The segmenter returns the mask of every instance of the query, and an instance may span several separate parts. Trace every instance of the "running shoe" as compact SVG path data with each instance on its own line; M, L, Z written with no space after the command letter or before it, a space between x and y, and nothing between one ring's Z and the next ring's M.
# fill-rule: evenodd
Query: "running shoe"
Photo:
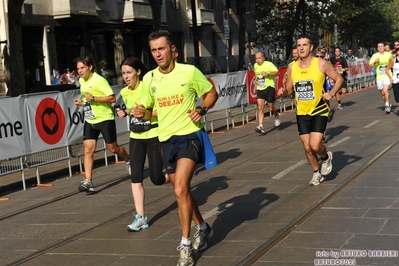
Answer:
M194 261L192 255L192 247L193 246L189 245L180 244L177 248L178 251L180 251L180 257L178 261L177 266L190 266L194 265Z
M198 251L203 250L207 248L207 243L209 239L213 236L213 230L209 225L207 222L206 225L207 229L205 230L200 230L200 226L196 226L197 231L194 235L194 239L193 248L194 251Z
M258 125L255 129L255 131L260 133L265 134L266 132L263 126L264 125Z
M275 116L274 122L276 127L277 127L281 124L280 117L280 113L277 112Z
M129 225L127 226L127 230L129 231L133 231L137 232L141 230L147 229L149 226L147 222L147 216L144 216L144 217L139 214L136 214L135 217L134 221Z
M321 174L324 176L328 175L332 170L332 162L333 156L331 151L327 151L328 158L322 162L321 169Z
M391 112L391 108L392 106L390 103L389 105L385 107L385 111L386 113L390 113Z
M342 110L343 108L341 104L338 104L337 108L336 109L338 110Z
M127 165L126 163L126 171L130 176L131 174L131 166L129 162Z
M309 185L314 186L318 185L325 180L324 179L324 178L320 172L319 171L315 173L314 173L312 178L309 183Z
M81 182L78 186L78 190L79 192L83 192L90 193L96 191L94 190L94 186L93 184L90 180L86 179L82 181Z
M334 108L333 110L332 108L329 113L328 120L328 122L331 122L333 118L333 116L335 112Z

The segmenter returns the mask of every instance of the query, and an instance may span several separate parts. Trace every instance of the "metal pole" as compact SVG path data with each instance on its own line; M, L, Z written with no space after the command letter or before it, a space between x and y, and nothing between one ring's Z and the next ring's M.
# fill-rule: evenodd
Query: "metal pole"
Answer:
M225 40L226 44L226 61L227 69L227 73L229 73L229 39L227 39Z
M198 69L200 67L199 60L199 43L197 33L197 26L196 7L196 2L195 0L191 0L192 19L193 29L193 39L194 51L195 61L195 65Z

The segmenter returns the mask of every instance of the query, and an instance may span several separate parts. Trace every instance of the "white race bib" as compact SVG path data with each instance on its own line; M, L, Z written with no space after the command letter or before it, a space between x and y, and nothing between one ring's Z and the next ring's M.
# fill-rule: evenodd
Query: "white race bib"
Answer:
M90 102L84 102L83 104L84 118L87 119L94 119L95 117L95 116L92 109Z
M265 87L265 78L262 76L258 76L257 79L258 77L258 81L259 85L257 86L261 87Z
M305 81L295 82L294 86L297 97L298 100L303 101L307 101L314 100L315 98L314 88L313 81L309 80L307 81Z

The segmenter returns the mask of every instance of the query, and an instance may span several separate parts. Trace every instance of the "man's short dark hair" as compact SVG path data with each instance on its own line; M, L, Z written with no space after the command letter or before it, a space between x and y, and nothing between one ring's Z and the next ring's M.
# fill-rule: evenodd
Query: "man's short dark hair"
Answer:
M311 38L309 34L300 34L296 39L296 40L303 39L308 39L311 45L313 45Z
M151 40L156 40L162 37L166 37L167 42L171 45L175 44L174 43L173 41L173 37L172 35L169 31L165 30L157 30L153 32L148 36L148 42L153 41Z
M86 55L81 55L83 56L79 56L74 59L73 61L76 65L79 61L80 62L87 66L88 67L93 66L92 71L93 73L94 71L94 62L90 57Z

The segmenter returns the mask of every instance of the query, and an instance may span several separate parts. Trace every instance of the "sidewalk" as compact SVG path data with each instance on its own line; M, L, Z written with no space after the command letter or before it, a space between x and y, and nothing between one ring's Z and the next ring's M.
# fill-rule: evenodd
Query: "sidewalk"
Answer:
M294 112L289 111L282 114L280 127L275 129L273 119L266 117L264 124L267 132L265 136L254 132L255 124L249 124L217 134L210 135L219 163L217 167L206 171L202 169L192 182L193 193L204 217L216 233L209 243L208 249L195 255L196 265L245 265L255 251L275 238L354 176L354 181L340 191L266 254L256 261L254 265L314 265L315 259L332 258L322 252L353 250L398 250L399 229L399 194L398 161L399 157L398 136L399 121L398 104L394 102L394 113L387 115L382 111L382 102L376 89L372 88L345 95L342 100L344 109L336 112L333 121L328 124L326 147L334 153L334 168L326 181L315 187L308 186L312 173L298 137ZM150 223L149 229L136 233L126 232L126 225L132 222L133 203L130 187L130 179L126 176L124 165L114 164L107 167L99 166L94 169L94 181L97 191L93 196L77 192L76 188L81 179L80 174L67 179L64 174L51 181L54 187L40 187L3 193L0 197L10 197L9 201L1 202L0 265L176 265L178 254L176 248L181 238L176 206L171 185L155 186L146 178L146 210ZM356 265L399 265L398 257L386 258L374 258L368 257L356 258Z

